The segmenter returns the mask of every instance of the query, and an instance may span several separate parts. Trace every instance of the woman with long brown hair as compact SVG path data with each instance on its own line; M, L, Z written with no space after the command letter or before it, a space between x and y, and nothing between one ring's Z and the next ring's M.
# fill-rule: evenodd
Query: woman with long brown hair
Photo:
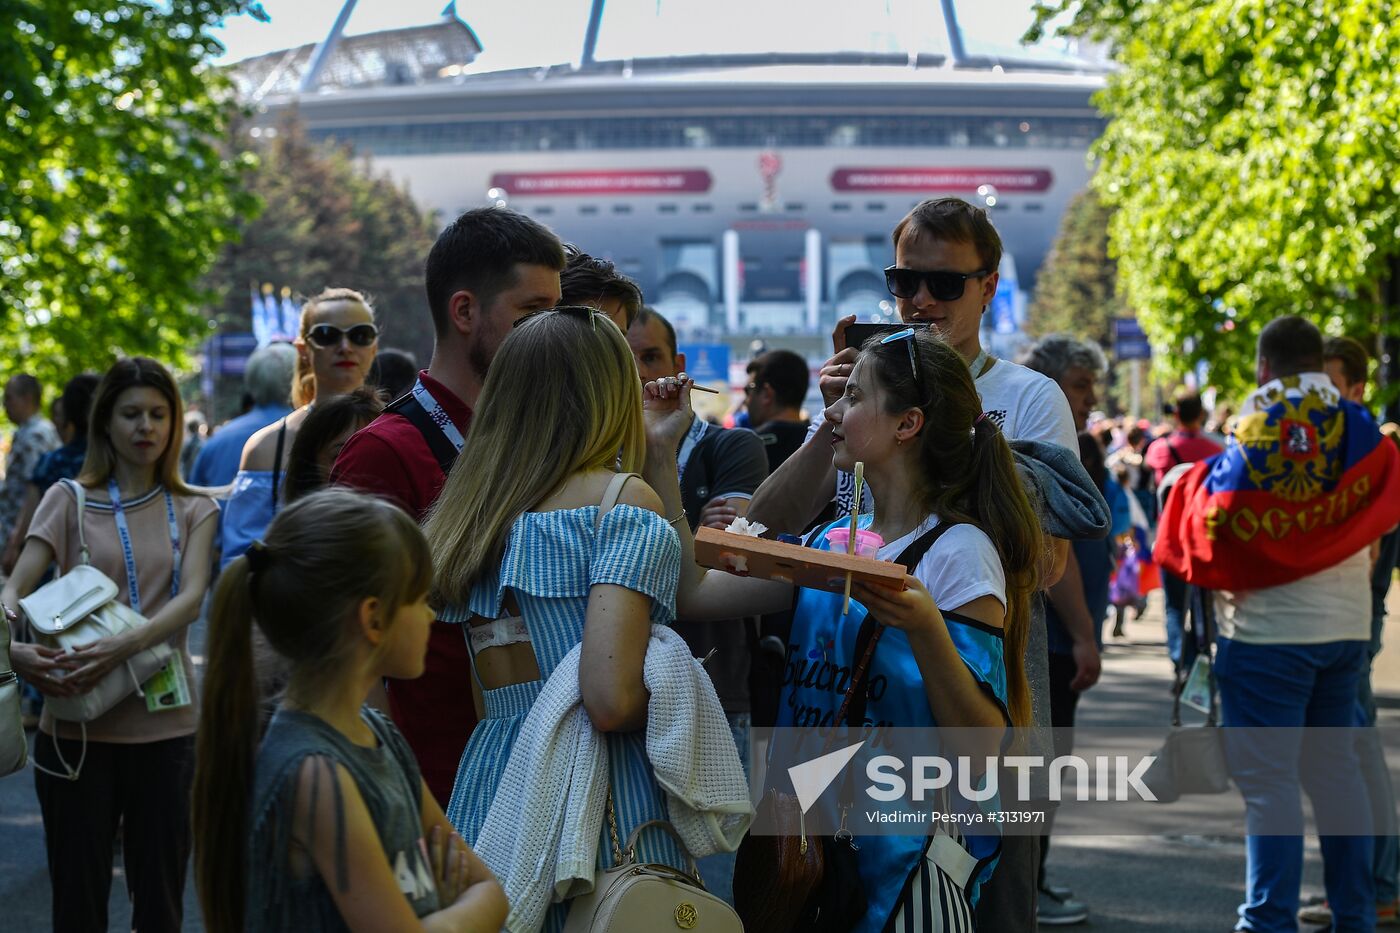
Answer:
M209 583L217 509L213 500L186 487L178 473L184 418L179 394L170 373L156 361L138 357L117 361L102 378L93 401L86 458L76 481L85 489L83 529L91 564L117 584L118 598L150 620L144 627L93 642L68 655L30 644L14 645L15 669L46 696L67 697L84 693L137 653L165 641L178 653L167 674L184 687L168 694L164 705L153 689L135 692L88 724L58 721L45 709L35 747L35 782L46 834L55 932L105 930L117 826L122 825L123 865L133 902L132 926L140 931L177 931L181 928L182 894L191 841L188 807L198 706L193 666L186 644L187 626L197 618ZM63 481L50 488L39 504L19 560L0 597L8 607L33 591L52 562L64 574L81 561L74 487Z
M409 516L390 503L334 488L302 496L274 519L266 534L221 575L212 605L204 709L200 725L193 805L196 880L207 928L214 933L315 933L333 930L428 930L482 933L499 930L508 908L498 883L452 829L426 786L409 747L387 716L363 704L366 693L383 677L410 678L421 676L433 612L426 602L433 569L422 534ZM285 693L261 743L253 653L255 626L290 672Z
M378 331L370 304L364 294L348 288L330 288L307 300L303 307L298 335L294 341L298 355L291 389L294 412L253 434L245 445L239 470L223 513L221 566L226 566L263 533L282 501L282 481L295 436L317 400L347 394L363 385L378 349Z
M1030 713L1023 659L1042 546L1040 523L1022 487L1008 442L987 418L967 366L954 350L927 330L909 329L865 344L841 398L825 410L826 421L813 443L831 443L833 467L850 472L859 461L874 499L874 514L860 515L858 527L881 535L878 557L908 566L903 592L856 584L848 612L839 593L799 588L788 647L789 671L776 725L825 729L832 724L876 627L883 627L867 667L864 726L942 728L940 755L980 762L1001 752L1009 727L1027 725ZM976 892L995 867L1000 837L983 834L952 838L964 855L948 860L946 844L934 847L922 826L914 836L865 836L853 853L868 906L855 931L895 930L925 933L971 929ZM677 602L681 619L725 619L738 614L775 611L794 605L792 585L701 570L693 563L693 541L684 523L678 528L685 556ZM661 496L667 512L681 508L675 473L665 457L688 421L686 381L648 383L649 443L646 478ZM850 527L846 517L811 534L808 545L831 551L825 531ZM924 913L919 905L944 903L947 914Z

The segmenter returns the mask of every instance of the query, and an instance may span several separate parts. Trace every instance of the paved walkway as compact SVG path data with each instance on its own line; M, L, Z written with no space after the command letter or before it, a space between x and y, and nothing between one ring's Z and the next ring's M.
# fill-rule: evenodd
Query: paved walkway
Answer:
M1056 836L1048 868L1052 882L1069 885L1092 909L1088 929L1121 933L1220 933L1232 929L1244 879L1244 851L1241 839L1177 834L1167 831L1150 836ZM1143 620L1128 622L1125 639L1111 639L1105 650L1104 678L1081 701L1078 720L1085 726L1145 725L1165 732L1169 713L1170 666L1165 656L1160 595L1154 593ZM22 933L49 930L50 899L40 819L34 797L32 770L0 780L0 929ZM1386 648L1376 665L1377 691L1381 696L1383 725L1400 726L1400 648ZM111 900L111 930L129 929L129 908L118 859ZM1304 892L1321 892L1321 863L1315 842L1307 848ZM192 882L187 889L185 931L202 931ZM202 652L204 627L198 623L192 633L192 650ZM1392 589L1392 619L1400 619L1400 593ZM1396 621L1388 643L1400 644L1400 621Z

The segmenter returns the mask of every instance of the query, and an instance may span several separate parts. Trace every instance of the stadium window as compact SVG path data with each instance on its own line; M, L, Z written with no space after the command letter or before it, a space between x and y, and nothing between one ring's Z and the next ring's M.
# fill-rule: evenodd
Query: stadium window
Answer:
M628 214L632 213L632 206L625 204L616 204L612 206L612 212L615 214Z
M846 202L833 202L831 208L833 212L848 212L852 209L850 203Z
M590 216L598 214L598 207L593 205L584 205L579 207L579 214L581 215Z
M552 207L545 205L541 205L533 208L532 213L541 216L547 216L551 215L555 212Z
M1038 202L1028 202L1024 204L1024 210L1027 212L1041 212L1045 209L1042 204Z
M827 117L715 116L680 118L624 117L606 119L495 120L311 129L307 133L314 140L334 138L367 154L392 155L464 152L497 152L653 148L865 146L869 147L990 146L1071 148L1086 146L1102 132L1103 120L1019 115L990 121L959 116L875 115L835 114Z
M678 210L678 205L674 204L664 203L658 205L658 212L665 214L675 214Z
M742 212L757 212L758 208L757 203L751 202L746 202L739 205L739 210Z
M708 203L696 203L692 205L692 213L713 213L713 205Z
M882 212L886 210L886 204L883 202L870 201L865 204L865 210L872 212Z
M789 212L802 212L806 210L806 204L802 202L789 202L785 204L785 210Z

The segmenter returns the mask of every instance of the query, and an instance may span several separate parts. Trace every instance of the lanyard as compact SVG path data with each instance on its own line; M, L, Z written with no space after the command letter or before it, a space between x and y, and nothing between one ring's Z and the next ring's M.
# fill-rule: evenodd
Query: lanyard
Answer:
M119 491L116 481L113 477L108 484L108 491L121 544L127 573L130 609L141 613L141 604L134 551L124 508L121 503ZM172 496L168 489L163 489L172 546L171 598L178 596L180 576L180 549L179 530L175 514Z
M678 481L683 482L686 466L696 446L705 436L710 426L706 420L697 416L693 416L693 420L677 453Z
M460 454L464 447L464 438L445 411L420 379L415 381L412 390L413 397L427 413L430 419Z

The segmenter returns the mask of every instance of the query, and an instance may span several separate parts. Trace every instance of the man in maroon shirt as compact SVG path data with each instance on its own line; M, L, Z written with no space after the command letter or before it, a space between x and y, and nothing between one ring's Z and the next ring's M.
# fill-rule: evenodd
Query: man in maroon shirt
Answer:
M1200 427L1204 412L1200 396L1194 392L1178 393L1172 411L1177 427L1169 434L1152 441L1144 454L1144 464L1154 470L1156 484L1160 485L1167 473L1179 464L1198 462L1223 451L1220 444L1201 434ZM1187 676L1197 654L1197 646L1193 633L1184 629L1184 620L1190 595L1187 582L1163 569L1161 573L1163 590L1167 648L1176 669L1179 684Z
M1160 484L1165 474L1178 464L1201 461L1224 450L1220 444L1201 433L1201 424L1204 413L1200 396L1193 392L1177 394L1172 411L1177 428L1170 433L1152 442L1147 448L1144 459L1145 464L1154 470L1156 482Z
M434 352L428 369L420 374L411 392L392 403L378 419L351 437L340 451L330 481L390 499L421 521L441 491L448 470L459 453L491 361L516 320L529 313L555 306L560 300L560 273L565 263L562 245L552 232L524 215L498 207L467 211L441 233L425 264L426 291L435 329ZM391 715L416 755L429 788L441 803L449 799L460 759L476 719L472 698L470 657L459 625L437 624L431 632L425 671L417 681L392 680L387 683Z

